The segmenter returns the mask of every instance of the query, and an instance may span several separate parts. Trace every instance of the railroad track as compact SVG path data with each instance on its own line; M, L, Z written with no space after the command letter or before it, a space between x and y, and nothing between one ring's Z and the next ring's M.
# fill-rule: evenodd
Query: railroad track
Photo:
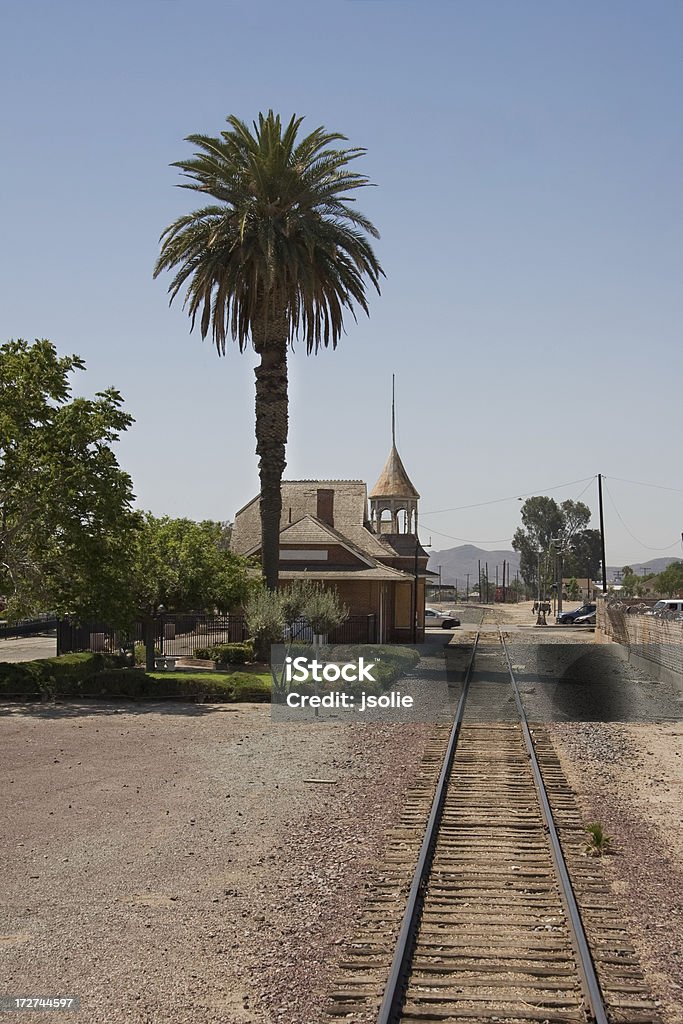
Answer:
M583 854L585 831L547 734L528 724L503 631L475 635L455 720L445 745L443 735L430 748L400 827L395 831L385 878L369 902L363 930L348 951L330 1009L333 1018L382 1024L496 1021L500 1024L573 1024L619 1022L626 1024L660 1024L599 863ZM386 937L398 933L393 953ZM415 865L411 878L406 870L408 862ZM405 908L399 925L397 905Z

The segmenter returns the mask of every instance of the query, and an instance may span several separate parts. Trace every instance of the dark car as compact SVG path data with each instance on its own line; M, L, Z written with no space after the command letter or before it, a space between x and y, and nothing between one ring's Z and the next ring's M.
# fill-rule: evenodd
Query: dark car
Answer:
M561 624L573 624L578 618L596 613L596 604L589 603L581 606L571 611L562 613L557 620Z
M450 614L440 612L430 608L425 608L425 627L440 627L444 629L454 628L461 625L460 619Z

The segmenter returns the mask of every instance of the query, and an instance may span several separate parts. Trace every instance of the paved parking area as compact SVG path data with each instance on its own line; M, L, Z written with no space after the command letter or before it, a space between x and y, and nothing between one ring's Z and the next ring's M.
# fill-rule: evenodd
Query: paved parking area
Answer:
M0 662L19 662L56 656L56 636L38 636L18 639L0 639Z

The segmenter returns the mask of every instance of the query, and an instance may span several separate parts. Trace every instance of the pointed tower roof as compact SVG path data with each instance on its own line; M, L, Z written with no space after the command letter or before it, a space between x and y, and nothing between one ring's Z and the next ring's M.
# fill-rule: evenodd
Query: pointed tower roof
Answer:
M409 478L395 445L393 444L388 458L378 480L369 495L370 499L385 498L404 498L419 499L419 495Z
M392 409L391 416L392 448L381 474L369 496L370 499L386 498L411 499L419 499L420 496L411 482L396 448L395 411L395 375L392 374Z

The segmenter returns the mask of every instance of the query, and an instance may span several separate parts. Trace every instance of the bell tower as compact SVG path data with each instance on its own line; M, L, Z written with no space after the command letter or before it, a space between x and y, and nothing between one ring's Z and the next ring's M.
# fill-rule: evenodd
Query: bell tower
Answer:
M392 535L417 536L419 495L409 478L396 447L395 426L395 379L392 374L392 446L389 456L381 473L369 496L371 529L378 535Z

